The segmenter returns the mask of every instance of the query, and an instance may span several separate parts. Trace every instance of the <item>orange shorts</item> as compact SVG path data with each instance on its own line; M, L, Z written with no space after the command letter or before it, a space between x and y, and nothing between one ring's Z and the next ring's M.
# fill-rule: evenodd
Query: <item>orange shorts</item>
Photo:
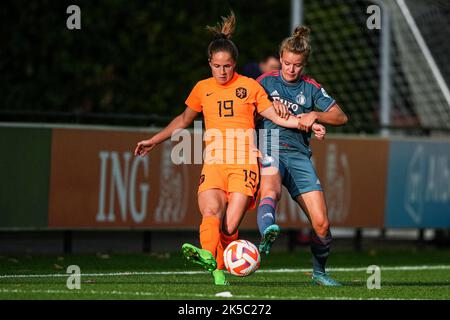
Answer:
M233 165L227 164L204 164L200 178L198 193L210 189L220 189L226 192L228 197L230 193L236 192L244 194L252 198L252 202L248 208L252 210L255 206L257 196L259 189L260 179L259 164L237 164Z

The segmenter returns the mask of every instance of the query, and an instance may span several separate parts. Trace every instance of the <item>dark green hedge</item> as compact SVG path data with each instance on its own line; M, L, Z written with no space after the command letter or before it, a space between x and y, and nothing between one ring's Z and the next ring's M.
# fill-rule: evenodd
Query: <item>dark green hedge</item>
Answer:
M183 109L186 96L197 81L210 75L206 59L206 48L211 38L204 26L216 23L222 15L228 14L230 8L236 12L238 24L234 39L240 50L239 67L269 52L276 51L279 43L289 32L290 15L289 11L290 1L263 0L259 1L173 1L101 0L81 1L13 0L0 3L1 34L0 67L0 110L62 111L67 112L81 111L92 112L177 114ZM78 31L71 31L66 28L66 7L71 4L80 5L82 29Z

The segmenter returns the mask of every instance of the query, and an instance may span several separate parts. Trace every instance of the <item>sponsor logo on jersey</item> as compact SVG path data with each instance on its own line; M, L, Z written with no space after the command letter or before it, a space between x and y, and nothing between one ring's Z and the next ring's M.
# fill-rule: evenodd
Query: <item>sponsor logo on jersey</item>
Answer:
M289 101L278 97L273 97L274 99L279 101L288 107L288 108L294 112L297 112L299 109L299 105L295 103Z
M247 89L243 88L244 87L240 87L236 89L236 96L241 99L243 99L247 97Z

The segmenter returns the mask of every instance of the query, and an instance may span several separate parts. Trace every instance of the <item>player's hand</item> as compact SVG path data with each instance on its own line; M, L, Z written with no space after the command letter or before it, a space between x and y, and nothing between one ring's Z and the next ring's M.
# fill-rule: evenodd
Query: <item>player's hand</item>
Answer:
M324 140L325 139L326 129L323 125L316 123L315 122L312 126L312 131L313 131L316 138L320 141Z
M297 118L299 118L298 129L304 131L309 132L309 130L310 130L317 119L316 113L315 112L311 112L309 113L302 113L297 115Z
M287 120L288 119L290 115L289 108L278 100L274 100L273 102L273 106L278 116L282 118Z
M136 150L135 148L134 155L137 156L141 156L143 157L147 155L157 144L151 138L147 140L143 140L137 143Z

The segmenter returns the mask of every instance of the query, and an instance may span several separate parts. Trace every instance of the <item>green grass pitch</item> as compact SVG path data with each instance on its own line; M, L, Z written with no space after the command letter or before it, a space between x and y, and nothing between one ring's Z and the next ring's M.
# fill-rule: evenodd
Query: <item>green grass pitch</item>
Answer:
M241 278L228 275L231 286L221 287L212 285L212 277L206 272L201 271L196 265L187 264L179 253L70 255L60 256L0 256L0 299L175 299L179 300L202 299L245 299L432 299L450 299L450 250L423 249L419 250L372 250L360 252L333 250L328 265L330 274L345 285L339 288L326 288L313 285L310 280L310 253L306 248L302 248L293 253L275 253L268 257L262 257L262 264L260 270L250 276ZM81 289L69 290L66 285L68 277L66 270L69 265L78 265L81 270ZM366 283L369 276L366 269L370 265L378 265L381 269L381 289L368 290ZM231 291L232 297L217 297L216 293Z

